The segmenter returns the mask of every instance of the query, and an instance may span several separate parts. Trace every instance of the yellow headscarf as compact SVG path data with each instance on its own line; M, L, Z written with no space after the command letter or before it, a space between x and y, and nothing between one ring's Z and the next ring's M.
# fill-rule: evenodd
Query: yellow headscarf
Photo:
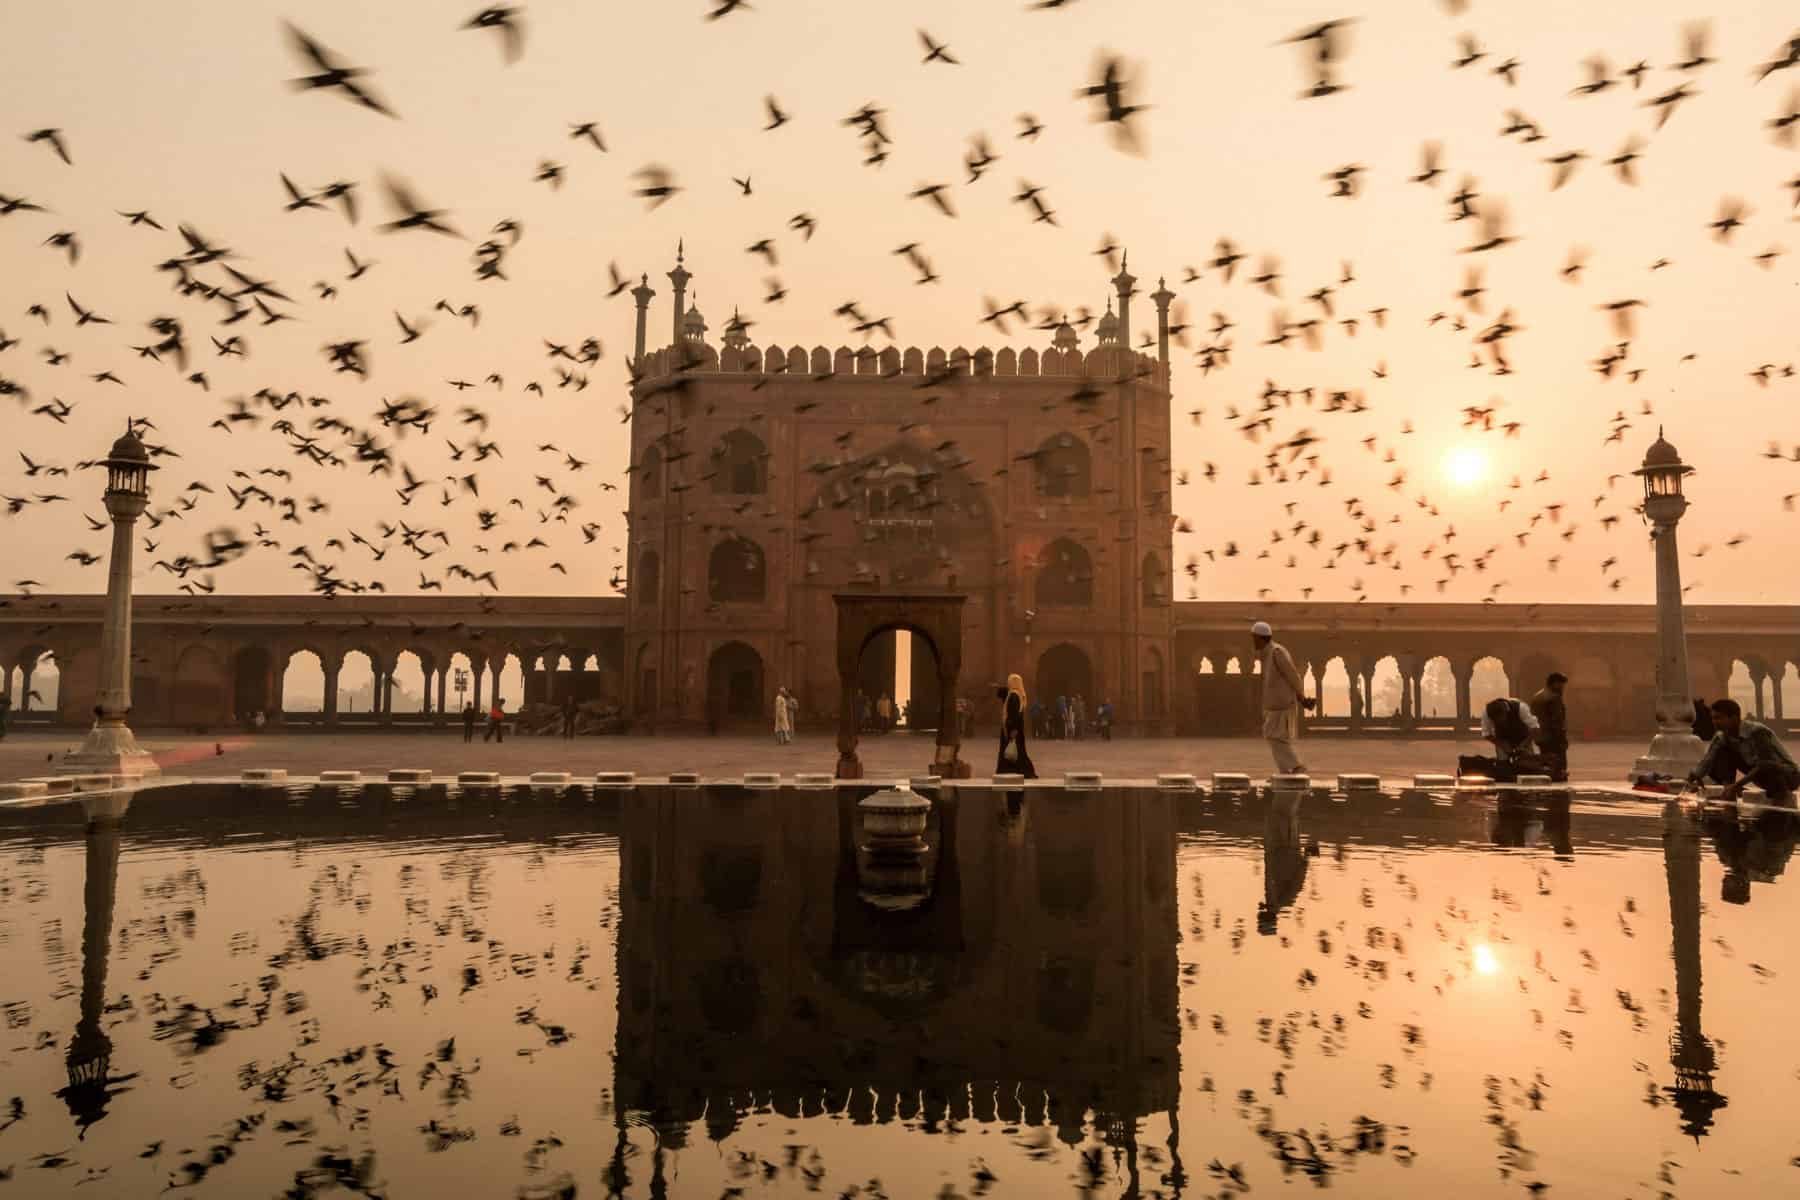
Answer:
M1007 679L1007 692L1018 695L1022 714L1028 706L1026 693L1021 675L1012 672Z

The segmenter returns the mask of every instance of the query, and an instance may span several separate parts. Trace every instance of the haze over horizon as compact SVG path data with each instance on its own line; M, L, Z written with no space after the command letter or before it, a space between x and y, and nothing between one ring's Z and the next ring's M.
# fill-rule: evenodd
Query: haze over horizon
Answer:
M48 474L100 456L132 415L155 423L149 439L177 452L152 479L154 509L193 505L139 531L139 594L206 582L221 594L313 591L321 577L398 593L599 594L623 580L627 378L635 309L609 273L651 282L650 349L665 344L677 240L715 347L736 310L756 344L863 346L839 306L889 319L897 347L1048 346L1050 332L983 318L1021 299L1032 317L1103 312L1115 267L1098 247L1130 250L1134 338L1156 327L1149 295L1165 277L1187 331L1173 358L1177 598L1406 601L1651 601L1654 574L1631 473L1661 426L1697 471L1680 535L1690 603L1787 603L1800 471L1792 230L1800 189L1800 65L1757 77L1796 37L1792 9L1759 2L1709 14L1668 4L1410 3L1354 12L1289 1L1203 12L1174 1L892 5L767 0L708 21L706 0L609 10L523 3L516 62L496 30L460 28L475 13L414 0L370 7L334 0L297 9L202 0L181 9L33 6L10 14L0 105L0 381L0 497L0 589L101 592L107 543L96 473ZM315 71L294 51L286 21L327 47L397 119L288 80ZM1083 95L1116 55L1141 153L1123 149ZM390 231L384 176L406 181L459 235ZM226 528L253 545L240 559L183 577L159 568ZM1348 15L1330 74L1345 90L1312 98L1315 42L1283 41ZM446 535L429 560L379 528L400 521ZM309 463L273 425L286 418L346 464ZM883 110L885 162L845 119L867 104ZM379 420L403 396L437 410L428 432ZM138 354L166 340L148 321L178 318L189 362ZM657 164L682 188L655 208L634 193ZM351 446L370 433L393 467L374 475ZM493 236L504 278L478 279L479 243ZM1503 203L1507 244L1469 252ZM356 183L357 221L322 190L338 180ZM236 256L199 262L179 225ZM325 348L354 342L361 373L339 371ZM980 137L996 158L973 182L965 159ZM451 561L495 572L495 585L444 575ZM926 284L897 248L913 242L938 279ZM955 217L908 193L941 183ZM272 409L258 390L330 401ZM548 357L593 337L597 362ZM172 291L182 274L237 300ZM1427 143L1441 144L1441 175L1421 176ZM292 298L257 296L227 266ZM957 62L927 61L921 28ZM1031 184L1057 223L1032 221ZM315 205L290 210L284 175ZM272 501L231 498L253 481ZM1742 227L1715 225L1743 200ZM588 121L606 149L570 133ZM475 439L501 450L476 466ZM402 503L403 468L422 484ZM770 130L769 95L789 119ZM310 428L326 415L356 432Z

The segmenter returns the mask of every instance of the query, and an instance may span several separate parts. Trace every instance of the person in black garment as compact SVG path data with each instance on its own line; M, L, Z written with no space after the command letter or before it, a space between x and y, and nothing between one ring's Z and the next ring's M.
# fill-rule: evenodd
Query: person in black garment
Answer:
M1002 718L999 750L995 774L1019 774L1028 779L1034 779L1038 776L1028 754L1025 721L1028 705L1021 675L1009 674L1006 687L996 689L996 695L1002 704ZM1009 745L1016 746L1016 757L1009 761L1007 754Z

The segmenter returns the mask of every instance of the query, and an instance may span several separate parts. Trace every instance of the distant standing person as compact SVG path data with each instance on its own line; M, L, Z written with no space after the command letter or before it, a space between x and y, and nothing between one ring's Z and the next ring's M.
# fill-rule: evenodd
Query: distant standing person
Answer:
M503 744L504 738L504 700L496 696L488 714L487 728L484 732L484 743L490 740Z
M1102 700L1096 711L1096 718L1099 735L1103 741L1112 741L1113 707L1110 700Z
M1746 784L1754 783L1764 792L1770 804L1793 805L1796 790L1800 788L1800 768L1768 725L1743 717L1740 704L1728 697L1712 701L1710 712L1716 731L1703 757L1689 775L1689 782L1711 781L1725 785L1723 799L1736 801Z
M1534 738L1547 772L1555 782L1565 782L1568 777L1568 754L1569 742L1565 693L1567 677L1558 671L1548 674L1545 686L1530 699L1530 708L1538 718L1539 728Z
M462 712L462 720L465 743L472 742L475 726L477 721L478 713L473 700L467 702Z
M576 735L576 725L578 714L578 704L576 699L572 694L565 697L562 707L562 734L565 740L572 740Z
M1305 769L1292 745L1299 735L1299 719L1302 706L1311 707L1311 702L1303 697L1303 683L1288 650L1273 639L1272 627L1267 622L1257 621L1251 627L1253 645L1261 663L1263 737L1268 744L1278 771L1283 774L1303 773Z
M5 739L7 728L7 722L12 704L10 695L0 694L0 741Z
M1015 673L1008 676L1006 686L995 691L1002 704L1000 741L995 774L1018 774L1027 779L1035 779L1037 775L1027 750L1026 717L1029 707L1021 675Z
M779 687L774 702L774 735L778 744L789 744L792 739L792 725L793 711L786 687Z

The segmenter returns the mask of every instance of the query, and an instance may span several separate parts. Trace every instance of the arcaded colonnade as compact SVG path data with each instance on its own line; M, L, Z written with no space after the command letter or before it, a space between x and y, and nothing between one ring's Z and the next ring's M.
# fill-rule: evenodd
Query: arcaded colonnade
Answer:
M1479 664L1486 666L1488 685L1528 699L1554 670L1569 675L1568 699L1572 733L1598 737L1645 732L1653 727L1655 615L1650 605L1316 604L1269 605L1177 602L1175 657L1189 692L1175 701L1182 731L1251 732L1256 688L1247 626L1255 619L1269 619L1314 692L1330 670L1347 684L1348 712L1341 706L1306 718L1313 728L1354 731L1469 730L1479 723L1481 706L1470 697ZM1800 669L1800 606L1691 606L1687 611L1691 694L1709 699L1726 695L1735 664L1742 663L1756 692L1755 714L1785 725L1781 682L1790 664ZM1435 707L1426 704L1425 681L1433 669L1452 680L1453 700ZM1400 684L1385 704L1377 704L1373 682L1387 659Z
M141 597L135 604L133 724L147 727L219 726L261 710L273 722L382 722L396 718L391 699L397 684L419 694L427 718L456 709L455 670L471 675L464 698L485 706L509 661L523 673L522 695L507 693L508 708L567 696L626 704L624 597ZM1348 685L1348 705L1336 700L1308 721L1313 728L1374 732L1468 729L1479 719L1477 684L1529 697L1552 669L1568 673L1572 728L1579 737L1646 733L1652 727L1654 610L1649 606L1284 604L1176 601L1170 654L1138 664L1146 675L1172 665L1167 684L1173 733L1230 735L1254 732L1256 697L1248 628L1253 619L1269 619L1314 688L1327 678ZM27 700L52 665L61 678L53 692L55 719L70 726L88 723L94 701L102 599L96 595L11 598L0 609L0 685L13 699L15 716L47 707ZM1781 680L1800 665L1800 606L1694 606L1687 613L1693 694L1710 698L1725 695L1735 667L1748 676L1762 717L1787 727ZM1089 636L1042 619L1021 669L1034 696L1054 698L1059 690L1101 696L1103 655ZM709 673L705 686L754 712L767 712L779 679L741 633L732 667ZM365 654L376 681L373 711L339 712L333 702L346 657ZM324 678L323 702L304 711L282 694L282 679L290 659L315 654ZM801 696L804 725L821 730L837 727L839 701L835 677L831 690ZM988 680L964 662L958 692L986 702ZM977 720L989 728L991 704L977 703ZM1378 695L1377 674L1400 682ZM1452 681L1433 696L1430 683Z
M335 725L347 720L384 724L394 719L394 692L402 685L417 697L411 718L439 718L459 707L454 680L459 669L468 679L462 698L484 709L509 661L519 670L523 690L505 696L509 712L538 701L619 700L623 601L615 598L469 598L237 596L222 598L138 598L134 604L132 722L139 727L211 728L247 722L260 711L271 724L299 722ZM53 664L59 679L52 702L58 723L83 725L90 719L97 683L100 624L100 597L66 596L16 599L0 612L0 669L18 717L47 707L32 695L43 664ZM363 655L371 678L368 697L355 713L339 711L340 678L347 658ZM283 691L290 661L309 656L317 661L319 699L299 705Z

